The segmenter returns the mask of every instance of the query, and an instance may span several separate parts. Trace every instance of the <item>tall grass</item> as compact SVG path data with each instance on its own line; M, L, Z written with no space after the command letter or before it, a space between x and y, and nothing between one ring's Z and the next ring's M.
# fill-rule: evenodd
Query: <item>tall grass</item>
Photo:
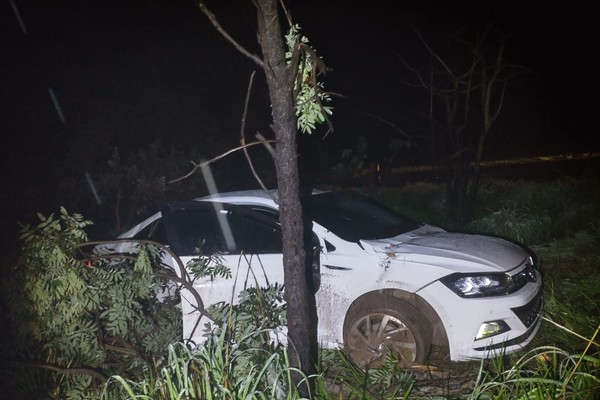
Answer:
M212 308L213 314L222 316L215 325L207 324L205 331L207 340L199 346L192 348L181 343L171 345L168 350L168 356L147 367L145 376L131 379L123 376L113 376L105 387L102 399L156 399L164 400L187 399L226 400L247 399L302 399L301 393L310 393L310 380L299 370L291 367L284 346L277 342L276 338L281 332L274 332L274 328L263 328L256 320L280 319L275 311L271 316L264 313L248 318L248 310L257 310L248 304L269 303L269 298L280 296L282 288L277 286L261 291L253 291L256 297L247 297L239 305L220 304ZM294 382L299 382L302 387L297 387ZM320 378L317 376L309 378L315 380Z
M540 346L529 351L512 363L508 368L504 368L503 360L496 359L496 370L487 372L483 362L480 370L480 374L476 387L468 397L469 400L484 399L510 399L529 400L562 399L585 400L598 398L600 386L600 358L596 356L589 356L585 354L571 354L559 348L548 346Z
M415 384L414 374L410 371L399 369L399 358L389 351L382 366L366 371L352 363L343 352L334 351L326 376L329 382L327 395L320 398L333 398L337 395L341 399L352 400L406 399L410 396Z
M567 351L580 352L586 347L600 322L600 272L598 268L586 267L582 269L557 268L547 270L545 274L544 303L544 317L547 322L542 327L535 340L535 344L542 344L558 346ZM592 352L600 353L600 341L596 340Z
M584 180L576 181L568 179L545 182L511 181L492 179L483 180L478 196L478 202L469 227L478 231L497 234L521 241L528 245L546 245L571 238L583 232L597 232L600 213L600 187L595 180Z
M180 343L169 346L168 358L149 368L145 377L141 380L128 379L122 376L113 376L106 386L102 399L154 399L159 400L200 399L212 400L259 399L302 399L299 390L293 385L292 373L302 374L302 372L290 367L285 351L272 351L265 357L262 363L253 363L248 370L238 367L241 358L246 357L255 358L253 352L262 352L266 350L257 348L246 351L239 351L235 348L230 348L225 336L220 336L192 350Z

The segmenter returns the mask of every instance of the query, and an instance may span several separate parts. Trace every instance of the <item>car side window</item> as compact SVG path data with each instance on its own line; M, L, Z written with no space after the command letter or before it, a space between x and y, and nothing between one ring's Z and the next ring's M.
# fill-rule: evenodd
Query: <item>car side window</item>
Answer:
M282 252L282 243L281 232L276 220L257 213L240 208L230 207L217 211L212 207L182 207L171 210L164 219L171 249L181 256L189 256L198 254L197 248L204 254L238 254L242 252L249 254L276 254ZM227 221L233 237L233 247L228 246L216 213Z
M243 252L249 254L276 254L282 252L282 242L281 231L275 221L272 223L261 218L255 218L250 214L245 215L234 212L230 212L227 216L235 242L236 253Z
M208 254L221 253L226 250L214 211L205 207L204 209L183 209L177 210L171 213L165 218L166 228L169 244L172 250L180 256L190 256L200 254Z

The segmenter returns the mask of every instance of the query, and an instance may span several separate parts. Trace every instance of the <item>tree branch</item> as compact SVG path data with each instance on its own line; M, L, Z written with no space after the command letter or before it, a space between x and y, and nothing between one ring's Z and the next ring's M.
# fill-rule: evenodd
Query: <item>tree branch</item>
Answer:
M204 162L198 164L191 162L194 166L191 171L184 175L178 178L173 179L167 182L169 184L177 182L186 179L192 175L198 170L204 166L219 160L235 152L243 149L249 147L260 144L264 144L263 140L257 142L253 142L240 146L234 148L229 150L222 154ZM277 140L267 140L264 142L271 143L275 143Z
M247 114L251 90L253 83L254 77L256 72L254 70L251 75L248 87L244 106L244 110L242 120L240 131L240 143L243 148L243 152L246 159L253 175L261 187L265 192L270 193L266 187L263 182L258 175L255 169L251 159L248 153L245 141L245 123ZM273 154L272 149L268 147L266 148L270 150L272 156Z
M248 51L231 36L222 26L218 21L215 15L208 9L203 0L199 0L198 5L199 9L206 15L213 26L225 39L229 42L241 53L253 61L263 69L266 71L267 66L261 58L253 54Z
M103 373L99 370L95 368L81 367L73 368L67 367L63 367L53 364L41 362L29 361L17 361L17 363L34 367L36 367L53 371L63 374L68 374L72 375L79 374L88 375L101 382L105 382L108 380L108 376Z

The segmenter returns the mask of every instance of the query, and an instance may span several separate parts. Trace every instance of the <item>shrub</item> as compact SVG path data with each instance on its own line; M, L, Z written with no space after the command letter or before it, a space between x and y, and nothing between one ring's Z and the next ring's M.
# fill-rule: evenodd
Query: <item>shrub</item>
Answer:
M3 294L9 309L10 329L14 334L4 353L15 367L11 381L13 387L26 388L28 397L35 393L51 393L52 398L71 399L92 398L98 383L115 374L135 375L145 363L163 356L168 345L181 338L181 324L180 311L172 301L156 302L156 295L166 283L166 274L158 274L162 250L156 245L139 245L137 256L106 260L99 258L81 258L87 238L84 229L92 223L76 213L71 215L62 207L58 217L39 215L40 223L36 227L24 226L21 232L22 248L11 276L4 283ZM36 376L36 385L22 381L24 369L28 375Z

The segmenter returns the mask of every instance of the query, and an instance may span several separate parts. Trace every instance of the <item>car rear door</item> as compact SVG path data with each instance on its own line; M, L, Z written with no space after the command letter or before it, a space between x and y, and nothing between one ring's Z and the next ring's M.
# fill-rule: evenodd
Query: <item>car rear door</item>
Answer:
M184 265L201 254L212 257L212 263L221 263L230 269L233 278L209 277L193 278L193 287L200 295L205 307L220 302L237 303L238 294L246 288L258 285L264 287L276 282L283 284L283 268L281 246L281 229L276 218L244 207L228 204L199 201L167 204L161 211L165 230L170 249L179 256ZM194 338L198 343L197 320L200 315L196 310L194 298L182 290L182 305L184 309L184 338Z

